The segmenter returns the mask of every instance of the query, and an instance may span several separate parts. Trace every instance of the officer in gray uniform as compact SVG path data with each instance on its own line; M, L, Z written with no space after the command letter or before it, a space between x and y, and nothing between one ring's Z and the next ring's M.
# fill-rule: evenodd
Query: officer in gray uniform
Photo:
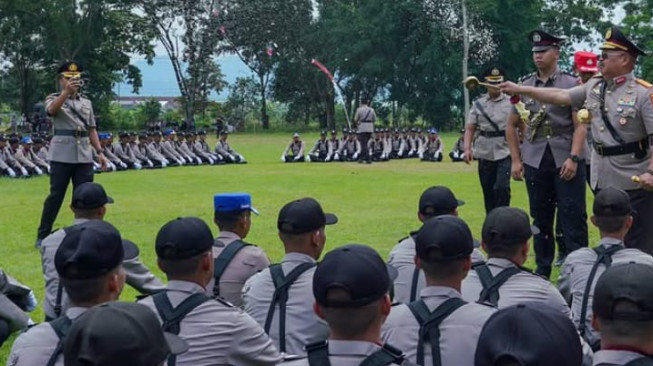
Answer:
M64 365L61 345L72 322L93 306L118 299L125 283L125 273L121 265L130 249L125 249L120 233L110 224L99 220L93 220L71 227L69 234L61 243L54 257L56 271L71 301L71 305L61 317L55 320L37 325L19 337L13 345L8 364L12 366L60 366Z
M266 333L249 315L218 297L213 299L205 289L214 274L213 268L214 260L212 253L214 241L211 231L205 222L198 218L187 217L173 220L165 224L157 234L155 245L159 265L168 278L167 289L140 301L158 315L164 330L176 333L189 344L190 348L187 353L168 359L168 365L175 364L179 366L228 365L276 365L282 360L281 356Z
M366 97L361 100L361 106L356 111L354 118L354 123L356 124L358 137L362 151L359 163L371 164L372 162L368 146L368 142L371 138L371 136L374 131L374 127L376 120L376 115L374 109L369 106L369 98Z
M43 308L47 320L55 319L64 314L70 305L68 296L63 287L56 270L55 262L56 252L71 230L81 224L91 221L102 220L106 212L106 204L114 202L107 194L101 185L95 183L87 182L79 186L74 190L71 206L75 219L72 226L56 231L45 239L41 248L41 255L43 274L45 282L45 297ZM127 277L127 283L140 292L146 294L153 293L161 290L165 287L160 280L152 274L148 268L140 261L138 248L131 242L126 240L125 245L132 247L122 265Z
M188 344L176 335L169 333L164 333L158 325L158 320L148 307L139 304L120 302L111 302L94 307L78 318L71 327L63 345L65 366L104 366L127 365L163 365L165 360L172 355L178 355L188 351Z
M593 209L592 223L600 229L601 241L598 247L592 249L582 248L570 254L563 265L558 282L558 288L563 296L571 306L573 316L573 320L581 335L596 351L600 346L600 338L598 332L591 326L593 291L596 282L606 269L615 265L634 262L653 266L653 257L637 249L624 247L624 238L632 224L632 209L628 194L621 190L611 187L600 191L595 198Z
M148 157L149 153L147 147L147 134L143 133L137 135L135 132L130 134L129 146L134 155L135 159L140 163L142 167L147 168L154 168L155 166L154 161ZM140 143L135 139L141 140L142 135L142 142Z
M436 162L441 162L443 159L443 152L444 146L442 141L438 134L438 130L432 127L429 131L429 136L427 142L423 145L421 151L420 149L419 157L421 161Z
M299 133L295 132L292 137L292 140L286 148L282 154L281 161L286 163L299 162L305 162L305 144L300 138Z
M111 170L123 171L128 169L128 165L117 156L114 152L113 142L113 137L111 133L106 132L102 132L98 134L101 146L104 150L104 154L109 162Z
M26 312L30 312L36 309L37 303L35 296L30 288L22 284L12 277L6 274L7 273L0 268L0 345L1 347L11 334L19 330L26 329L32 322Z
M646 54L624 36L618 28L612 27L606 35L599 64L602 75L593 78L589 81L570 90L547 90L522 87L509 83L502 85L507 92L527 95L533 98L553 103L583 107L584 120L591 121L592 137L594 141L591 162L591 186L595 191L611 187L623 189L629 194L634 211L634 223L625 240L628 247L641 249L649 254L653 252L653 226L649 220L653 215L653 163L649 146L649 138L653 131L653 90L649 83L635 78L633 74L637 57Z
M494 88L487 88L487 94L483 94L472 103L467 121L464 146L465 152L465 163L470 164L473 158L478 160L478 172L484 199L486 214L496 207L509 206L511 197L510 184L510 172L511 166L510 153L506 139L506 123L512 108L509 97ZM497 85L504 81L505 74L499 67L491 67L482 75L485 82ZM479 136L473 141L475 135Z
M247 163L244 157L230 146L227 141L229 132L225 129L220 132L220 138L216 145L215 152L222 157L223 160L227 163L232 163L245 164Z
M336 130L332 130L331 133L331 138L328 140L331 147L331 154L327 157L328 161L337 161L339 160L339 156L337 154L341 147L342 142L343 141L338 138Z
M113 145L113 151L115 155L128 165L129 168L139 170L143 167L140 161L136 157L129 142L130 138L130 134L126 131L121 131L119 134L119 142Z
M460 136L459 138L454 145L451 152L449 154L450 159L454 162L460 162L465 161L465 154L464 141L465 129L461 129L463 130L460 130Z
M310 291L317 261L324 249L326 241L325 226L335 224L338 218L332 214L325 214L317 201L310 197L290 202L280 210L277 223L280 238L284 245L285 255L280 264L276 264L251 277L243 288L244 309L261 325L274 341L280 351L292 355L305 355L304 346L309 343L325 339L328 333L327 326L313 311L313 299Z
M323 130L320 135L320 139L317 140L314 146L309 153L308 159L312 162L326 162L330 161L330 157L333 153L332 149L333 147L331 143L326 139L327 131Z
M259 215L258 211L252 206L250 193L224 193L214 195L214 221L221 231L214 242L213 255L215 259L214 268L214 279L209 283L207 290L215 296L219 296L238 307L242 307L242 289L245 283L251 276L268 267L270 263L266 254L261 248L243 241L247 236L251 227L251 214ZM214 285L217 278L218 286Z
M151 161L154 167L164 168L168 165L168 161L160 152L156 150L154 143L149 135L145 133L141 133L138 137L138 149L141 154Z
M391 303L389 292L396 271L385 264L375 249L362 245L352 244L337 248L326 254L316 271L313 280L312 292L315 299L315 311L318 316L326 321L329 327L329 339L306 345L308 358L281 364L291 366L312 366L325 365L351 366L366 365L372 366L399 365L415 365L406 359L402 351L388 344L383 344L381 338L381 326L391 310Z
M165 146L162 140L162 134L159 130L152 133L152 141L150 145L156 153L162 156L165 160L168 166L181 166L185 164L174 152L170 152Z
M394 300L397 302L407 304L417 300L419 294L426 284L424 273L417 268L415 264L415 237L419 231L414 231L404 238L399 240L398 244L394 246L389 255L389 259L388 263L398 270L398 275L394 282ZM457 199L449 188L442 186L436 186L426 189L419 198L417 216L420 222L425 222L431 218L443 215L451 215L458 216L458 207L464 205L464 201ZM479 241L474 241L475 248L472 253L472 260L476 265L485 262L485 256L477 249L480 245Z
M653 351L653 310L653 268L648 265L632 263L610 267L598 280L594 294L592 326L600 332L601 344L601 350L594 354L594 366L621 366L652 365L651 355Z
M380 137L383 133L379 130L375 130L373 138L369 140L368 145L368 149L371 155L371 159L374 161L387 161L388 159L387 155L385 154L385 150L386 146L385 141Z
M176 161L178 165L182 166L190 163L183 156L179 154L174 145L174 140L176 133L173 129L168 129L164 131L165 141L161 142L161 146L163 154L168 160L172 160ZM156 140L156 134L155 136L155 142Z
M98 152L98 159L102 169L106 169L106 161L97 135L95 118L91 101L80 94L82 67L74 62L65 62L58 70L61 92L49 95L45 102L45 109L52 122L54 129L54 136L51 142L50 151L51 172L50 177L50 194L45 200L37 236L36 247L40 246L41 240L51 233L53 224L62 205L68 185L71 180L74 187L85 182L93 181L93 175L92 152L93 148Z
M2 170L2 174L10 177L15 178L21 175L25 177L30 174L16 161L7 145L7 141L6 135L0 134L0 169Z
M470 229L465 222L455 216L445 215L428 219L420 229L415 239L417 267L426 275L427 286L421 290L419 300L408 304L393 307L390 315L383 325L383 341L402 349L409 360L420 365L467 365L472 366L474 362L474 353L481 330L486 321L495 310L492 306L464 302L460 291L461 283L471 268L474 243ZM425 341L424 334L430 335ZM434 338L434 333L440 336Z
M346 140L342 144L336 155L339 157L340 161L358 161L360 157L362 151L362 147L360 142L357 137L356 133L350 132L347 136Z
M540 232L534 239L534 245L537 267L536 272L548 278L550 276L555 250L554 234L553 227L556 210L558 210L566 247L569 252L588 245L585 185L585 142L586 126L577 122L576 109L558 104L543 104L531 98L524 98L523 102L524 108L531 112L528 118L522 117L515 108L509 116L506 136L510 150L512 162L512 175L515 180L526 179L531 215ZM565 39L553 36L541 30L530 32L529 38L533 45L533 60L539 70L520 79L520 84L540 89L553 88L569 89L578 85L578 78L574 75L558 70L557 63L560 53L559 48ZM525 123L527 127L521 151L517 131Z
M538 233L537 228L531 227L528 215L520 209L509 207L498 207L488 214L482 228L482 245L489 257L486 264L475 266L462 283L462 292L464 300L472 302L476 301L489 303L500 308L526 302L538 302L549 306L571 318L570 309L558 290L548 280L521 267L528 258L529 246L528 241L532 235Z
M592 365L585 356L581 342L571 320L557 311L541 304L528 302L501 309L492 315L485 325L479 338L474 359L474 366L546 366L550 365L569 366Z

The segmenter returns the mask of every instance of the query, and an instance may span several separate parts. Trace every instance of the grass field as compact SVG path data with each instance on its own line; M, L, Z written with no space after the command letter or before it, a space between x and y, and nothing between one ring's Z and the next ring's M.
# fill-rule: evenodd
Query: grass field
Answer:
M327 249L350 243L360 243L374 246L385 259L391 248L410 231L420 227L417 218L417 202L422 190L433 185L446 185L467 204L459 208L459 214L470 226L475 237L479 238L485 212L475 164L451 163L448 158L442 163L422 163L415 159L365 165L352 163L304 164L283 164L279 160L289 135L232 135L229 142L249 160L248 165L185 167L143 171L133 171L96 175L96 182L101 183L116 203L109 206L106 220L114 224L124 236L140 246L142 260L159 275L153 246L157 231L167 221L180 216L198 216L211 223L213 194L221 192L250 192L255 206L262 214L252 219L252 229L246 240L264 248L274 263L283 257L283 248L277 236L276 221L278 210L289 200L310 196L321 202L324 209L337 215L340 223L327 229ZM43 284L39 251L33 247L43 202L48 190L48 178L41 177L27 180L0 179L0 190L3 204L0 213L0 235L3 241L0 258L0 267L32 288L40 302L43 297ZM512 205L528 210L526 190L523 182L512 182ZM54 228L67 227L72 221L72 215L67 206L71 200L69 191ZM0 364L4 364L12 342L8 342L0 350ZM458 134L444 135L445 146L448 150L454 144ZM597 243L599 233L590 226L590 243ZM136 293L127 288L122 299L132 301ZM42 321L43 315L40 307L31 315L35 321ZM303 136L309 146L318 138L316 134ZM588 212L591 212L591 194L588 189ZM532 251L527 267L534 267ZM211 224L216 235L218 228Z

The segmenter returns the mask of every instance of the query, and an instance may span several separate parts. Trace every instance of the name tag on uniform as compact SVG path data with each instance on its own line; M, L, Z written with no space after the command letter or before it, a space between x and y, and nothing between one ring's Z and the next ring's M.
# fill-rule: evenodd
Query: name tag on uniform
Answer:
M625 95L620 98L617 103L621 106L635 106L637 98L635 95Z

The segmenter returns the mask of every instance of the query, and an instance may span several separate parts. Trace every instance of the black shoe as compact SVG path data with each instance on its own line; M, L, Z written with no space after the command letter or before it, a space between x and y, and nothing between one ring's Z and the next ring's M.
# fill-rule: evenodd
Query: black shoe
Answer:
M42 239L37 239L35 242L35 248L40 249L42 244Z

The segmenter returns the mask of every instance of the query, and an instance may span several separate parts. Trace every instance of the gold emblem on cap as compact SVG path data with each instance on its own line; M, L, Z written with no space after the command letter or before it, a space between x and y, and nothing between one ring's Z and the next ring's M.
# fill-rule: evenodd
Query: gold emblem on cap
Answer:
M76 72L78 69L78 67L75 63L71 63L68 68L68 70L72 72Z
M540 42L541 40L541 36L538 32L534 33L532 38L533 42Z
M500 70L499 72L498 68L493 68L492 72L491 70L491 75L495 76L499 76L500 74Z
M612 36L612 29L610 29L612 28L608 29L605 35L606 40L611 38Z

